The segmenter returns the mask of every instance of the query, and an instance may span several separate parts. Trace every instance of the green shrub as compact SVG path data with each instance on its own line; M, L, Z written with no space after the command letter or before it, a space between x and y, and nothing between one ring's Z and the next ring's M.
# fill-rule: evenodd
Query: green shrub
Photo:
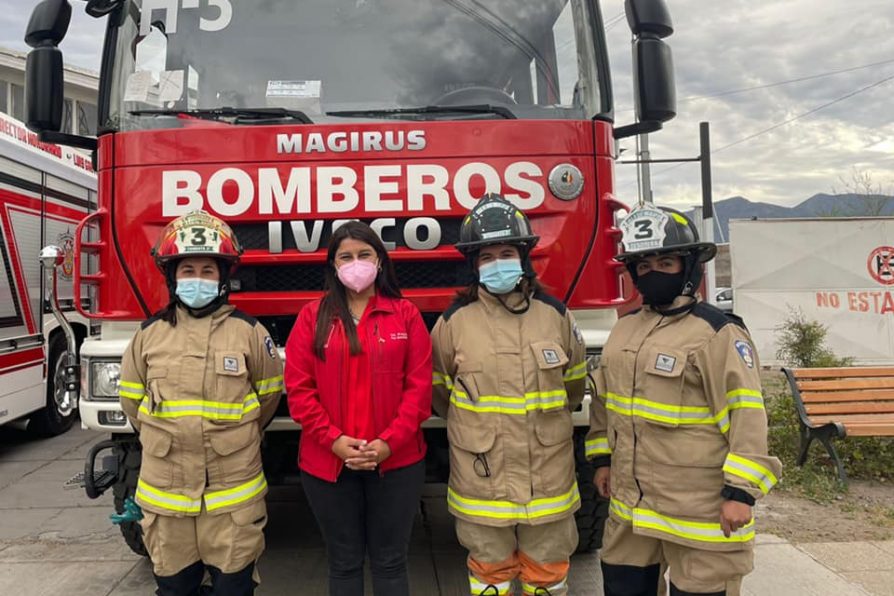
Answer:
M782 324L776 327L778 348L776 356L788 366L799 368L833 367L850 365L854 359L837 357L824 343L829 329L818 321L808 320L801 310L789 307L789 314Z

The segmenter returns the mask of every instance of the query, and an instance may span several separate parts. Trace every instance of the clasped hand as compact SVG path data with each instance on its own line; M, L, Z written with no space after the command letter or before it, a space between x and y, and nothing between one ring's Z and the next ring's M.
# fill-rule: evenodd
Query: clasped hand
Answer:
M344 461L347 468L353 470L374 470L383 461L391 455L391 450L386 442L378 439L368 442L364 440L342 435L333 443L332 450L338 457Z

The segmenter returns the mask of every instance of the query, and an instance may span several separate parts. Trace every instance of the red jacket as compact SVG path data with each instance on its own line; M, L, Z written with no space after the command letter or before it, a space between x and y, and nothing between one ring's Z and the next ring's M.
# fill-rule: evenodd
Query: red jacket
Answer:
M379 347L370 354L373 392L373 420L377 437L388 444L393 454L378 467L383 472L416 463L425 456L426 446L420 426L431 414L432 374L431 340L418 309L408 300L377 296L366 325L368 345ZM341 320L335 320L326 345L326 358L324 362L313 354L313 342L320 299L303 307L286 344L285 380L290 415L303 426L299 450L299 467L304 471L324 480L335 482L344 464L331 450L332 444L342 434L347 398L345 394L347 367L343 361L344 344L347 340Z

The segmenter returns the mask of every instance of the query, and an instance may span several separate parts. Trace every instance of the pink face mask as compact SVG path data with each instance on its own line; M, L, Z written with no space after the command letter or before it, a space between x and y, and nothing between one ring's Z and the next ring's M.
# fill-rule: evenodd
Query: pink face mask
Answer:
M358 293L362 292L371 286L374 282L378 273L378 267L376 263L362 260L354 260L337 268L337 277L345 286Z

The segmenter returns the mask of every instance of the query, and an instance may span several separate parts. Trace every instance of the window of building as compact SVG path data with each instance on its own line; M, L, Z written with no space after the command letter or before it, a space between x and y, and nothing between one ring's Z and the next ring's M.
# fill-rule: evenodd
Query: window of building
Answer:
M25 121L25 91L23 86L13 83L11 86L12 93L11 91L12 109L11 114L16 120Z
M69 99L64 99L63 105L62 128L61 132L68 134L73 134L74 129L73 118L73 101Z
M9 113L8 100L8 84L4 81L0 83L0 111L7 114Z
M97 132L97 106L95 105L78 101L78 129L77 133L80 135L92 136L96 136Z

